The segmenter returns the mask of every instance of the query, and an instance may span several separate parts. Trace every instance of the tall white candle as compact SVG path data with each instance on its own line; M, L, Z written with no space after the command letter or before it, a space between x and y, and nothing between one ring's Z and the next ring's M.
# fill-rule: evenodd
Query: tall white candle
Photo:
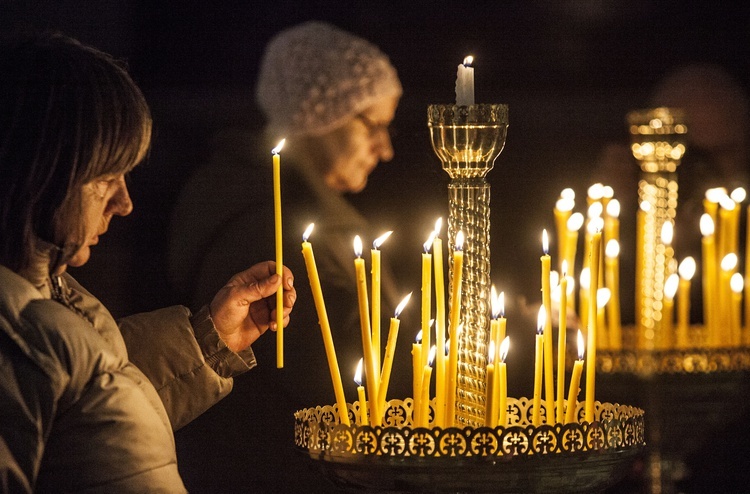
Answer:
M456 104L459 106L468 106L474 104L474 69L470 66L473 62L473 56L466 56L463 63L458 65L456 84Z

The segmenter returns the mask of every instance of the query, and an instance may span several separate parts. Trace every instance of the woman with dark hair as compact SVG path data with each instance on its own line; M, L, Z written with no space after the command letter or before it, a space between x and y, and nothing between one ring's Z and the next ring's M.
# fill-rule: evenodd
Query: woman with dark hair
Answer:
M115 321L105 307L66 272L66 268L84 265L113 217L129 215L133 208L125 177L144 157L149 149L152 121L145 98L124 69L108 55L61 35L51 34L3 42L0 48L0 487L1 491L185 492L177 467L173 431L191 421L231 391L234 377L257 364L250 345L268 329L275 330L275 291L284 283L284 325L296 298L289 269L280 277L273 262L260 263L232 277L207 306L194 314L180 305Z

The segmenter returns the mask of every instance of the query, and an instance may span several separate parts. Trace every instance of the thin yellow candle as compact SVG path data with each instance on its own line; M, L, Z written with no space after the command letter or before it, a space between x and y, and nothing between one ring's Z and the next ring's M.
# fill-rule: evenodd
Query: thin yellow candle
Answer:
M597 335L597 331L596 302L589 303L590 307L588 325L588 344L589 358L587 359L586 372L586 390L585 417L586 421L590 423L594 421L595 396L596 354L597 343L596 339ZM599 268L601 252L601 231L599 230L592 235L590 254L590 293L594 294L598 293Z
M367 284L364 259L361 258L362 250L362 243L361 238L357 235L354 240L354 251L356 257L354 261L357 285L360 320L361 331L365 368L367 395L376 398L369 400L370 414L374 425L380 425L380 415L378 411L378 378L379 374L375 366L374 355L372 347L371 333L371 329L369 317L369 307L367 289Z
M312 246L308 240L315 225L311 223L303 234L302 251L309 280L323 340L338 409L340 424L350 425L348 416L345 396L335 349L317 267Z
M688 346L689 341L688 336L688 332L690 324L690 310L691 306L690 297L691 282L696 270L696 263L693 257L687 256L680 264L678 269L680 280L678 290L678 303L677 334L677 339L676 343L678 348L684 348Z
M559 198L556 202L554 210L555 222L558 241L558 259L562 260L566 258L567 236L567 224L575 204L575 193L570 189L564 189Z
M435 236L433 242L433 256L435 285L436 323L436 345L438 350L435 363L436 385L436 398L435 421L438 426L444 425L445 405L445 385L446 363L445 347L446 335L445 331L446 327L445 294L442 242L440 235L442 224L442 218L438 218L435 225Z
M509 337L507 336L503 338L500 349L500 360L497 366L496 375L497 388L499 388L498 406L497 407L499 414L497 425L503 427L507 427L507 375L506 360L509 349Z
M557 376L556 413L556 421L562 424L564 417L564 392L565 374L566 352L567 314L567 288L568 284L567 269L567 262L563 260L562 269L562 273L558 287L559 299L558 344Z
M598 348L605 349L609 349L609 340L605 320L605 310L611 298L611 294L608 288L602 287L597 290L596 305L597 303L597 342Z
M723 346L731 343L730 317L731 303L731 292L730 281L737 264L737 255L734 253L729 253L722 259L720 269L721 267L719 286L719 310L717 311L719 316L719 323L722 333L721 341Z
M579 328L577 335L578 351L578 360L575 361L572 372L567 401L567 410L565 416L565 424L576 422L575 412L577 405L577 399L580 388L580 380L583 368L584 346L584 339L582 333Z
M535 427L541 425L541 401L542 379L542 373L544 357L544 349L543 330L546 323L546 311L542 305L539 311L538 317L536 339L535 338L534 382L532 412L532 422Z
M744 311L745 319L744 326L746 334L750 332L750 206L748 206L746 210L746 219L747 223L746 228L745 259L744 305Z
M504 303L504 299L505 297L504 292L500 292L497 298L498 302L497 303L499 309L498 326L498 339L503 340L506 336L507 331L506 329L507 325L507 321L505 316Z
M432 371L432 366L435 356L436 348L433 344L428 355L429 357L422 373L421 392L420 404L419 423L419 427L429 427L430 393L430 387Z
M721 258L733 251L734 238L736 237L735 225L733 219L733 212L736 208L736 204L728 195L724 195L720 201L719 206L719 254Z
M393 317L390 321L389 331L383 361L378 388L378 393L379 410L384 414L386 410L387 395L397 340L400 324L399 316L411 298L412 293L409 293L399 304L396 309Z
M732 337L732 343L734 346L738 346L742 343L741 328L742 293L744 284L742 275L739 273L734 273L730 279L731 297L730 326Z
M359 402L360 421L360 425L365 426L369 425L366 396L365 389L362 385L362 378L363 361L362 357L359 361L355 374L354 380L357 385L357 391Z
M430 338L431 303L432 297L432 256L429 252L432 246L435 236L434 230L423 245L424 249L422 256L422 305L421 318L422 338L423 365L426 365L431 345Z
M708 341L710 345L714 346L718 345L718 332L716 324L715 313L718 302L718 297L716 291L716 287L718 282L717 273L717 262L714 235L714 222L710 214L704 213L700 219L700 229L702 236L702 273L703 309L704 325L708 335Z
M451 330L449 357L449 364L447 375L446 412L445 419L446 427L453 426L455 419L455 410L458 362L458 343L461 330L459 323L461 305L462 287L463 257L463 250L464 235L462 231L459 231L456 236L453 254L453 259L452 286L450 304L450 332Z
M667 279L664 285L664 295L662 313L661 334L659 334L656 343L660 349L665 349L672 348L674 344L674 327L673 323L674 319L674 299L679 287L679 277L676 273L672 273Z
M576 273L576 262L577 246L579 235L579 231L582 227L584 223L584 216L579 212L577 212L572 214L567 223L567 242L565 260L567 263L568 273ZM569 310L575 310L575 297L569 297Z
M606 205L604 221L604 231L605 245L612 240L619 241L620 225L619 217L621 208L619 200L615 199L611 199Z
M634 300L635 310L636 348L641 349L645 347L643 320L643 298L644 270L644 241L646 225L646 220L651 207L649 201L641 201L636 216L636 242L635 265L635 296Z
M276 272L279 276L283 276L283 251L282 228L281 201L280 168L280 152L285 142L283 138L272 151L273 161L274 214L275 224L275 238ZM280 285L276 293L276 318L277 328L276 332L277 352L277 368L284 368L284 330L283 321L284 317L283 310L283 287Z
M413 405L412 414L413 424L417 427L419 422L420 404L422 393L422 381L423 377L422 338L422 331L420 330L417 335L416 339L416 343L412 344L412 360L413 382Z
M552 314L550 279L550 272L551 262L549 254L549 241L546 228L542 234L543 255L541 256L542 272L542 296L543 306L546 313L544 331L544 362L545 396L548 413L546 418L548 424L554 423L555 417L554 411L555 401L553 355Z
M605 252L605 282L606 286L610 291L611 297L607 307L607 327L609 339L608 340L609 347L613 350L620 351L622 344L621 319L621 307L619 289L619 262L620 246L618 240L612 239L606 243Z
M392 231L388 231L373 241L373 247L371 250L371 287L372 298L371 321L372 343L376 368L380 368L381 356L381 323L380 319L381 315L381 253L379 249L385 241L392 233Z
M485 425L488 427L494 427L497 420L497 397L495 393L495 367L494 363L495 351L495 342L491 340L488 346L488 351L486 369L486 398L485 421Z
M738 187L731 192L730 197L732 201L734 201L735 206L732 211L730 220L732 227L732 233L729 247L732 252L739 253L739 234L740 228L741 204L746 198L746 190L742 187Z
M579 316L580 322L583 327L587 327L589 318L590 292L590 267L586 267L581 270L579 277Z

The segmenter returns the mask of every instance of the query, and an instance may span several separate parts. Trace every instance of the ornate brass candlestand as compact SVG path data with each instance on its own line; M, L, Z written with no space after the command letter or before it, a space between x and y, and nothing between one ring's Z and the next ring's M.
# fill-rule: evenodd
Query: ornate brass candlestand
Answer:
M461 321L464 329L459 339L456 421L457 425L479 426L484 423L485 407L485 374L489 319L490 263L490 187L485 178L504 147L508 124L508 106L503 104L475 104L470 106L447 105L429 105L428 110L428 123L432 146L450 177L448 230L449 250L454 251L457 231L463 231L465 236L462 286ZM456 334L456 328L449 328L451 338ZM451 261L449 278L453 279L453 267Z

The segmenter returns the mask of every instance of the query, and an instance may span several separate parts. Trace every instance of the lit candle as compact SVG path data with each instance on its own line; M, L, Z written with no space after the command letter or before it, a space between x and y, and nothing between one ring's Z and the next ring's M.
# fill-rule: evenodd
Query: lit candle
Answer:
M644 349L645 345L643 318L643 286L645 281L644 274L644 249L646 222L651 206L649 202L644 200L640 202L636 217L636 242L635 265L635 312L636 346L637 349Z
M574 363L569 390L567 404L567 409L565 417L565 424L576 422L575 413L577 405L577 398L579 393L580 383L580 379L583 368L584 346L584 339L582 333L579 328L577 335L578 353L578 360Z
M423 369L421 387L420 409L419 418L420 420L419 427L429 427L430 393L430 387L432 371L432 364L434 360L436 352L436 347L433 345L430 350L428 355L429 357L426 364Z
M609 340L606 328L605 319L605 310L611 298L611 293L609 289L605 287L597 289L596 303L597 305L597 325L596 323L597 331L597 342L598 348L605 349L609 349Z
M554 423L555 415L553 411L555 406L554 385L553 348L552 321L551 293L550 284L550 270L551 262L549 254L549 242L546 228L542 234L543 255L541 256L542 272L542 296L543 306L546 313L544 331L544 362L545 396L547 409L548 413L546 418L548 424Z
M731 315L731 324L732 344L735 346L742 344L741 328L741 314L742 294L744 282L741 274L737 272L733 274L730 280L730 287L732 292Z
M397 307L393 319L391 317L388 337L380 377L380 381L378 387L378 393L379 410L384 414L386 410L387 395L392 367L400 324L399 316L409 301L412 293L407 294Z
M568 236L567 223L572 213L575 203L575 194L572 189L566 188L561 192L560 197L556 202L554 210L555 221L558 238L558 259L561 261L566 259L568 244Z
M575 273L577 246L579 235L579 231L582 227L584 223L584 217L582 213L578 212L572 214L567 223L567 242L565 258L568 268L568 273ZM575 297L570 297L569 302L569 308L574 311L575 305Z
M562 424L564 416L564 391L565 373L566 351L567 313L567 288L568 284L567 275L567 262L563 260L562 267L562 273L559 286L559 311L558 334L558 357L557 368L556 421Z
M485 425L488 427L494 427L497 421L497 397L495 393L495 380L496 382L494 361L495 353L495 342L491 340L489 343L486 368L486 398Z
M503 427L507 427L507 375L506 360L509 349L509 337L507 336L503 338L500 349L500 360L497 367L496 381L498 382L499 393L498 404L499 417L498 424Z
M534 426L539 426L541 423L541 400L542 378L542 373L544 357L543 353L544 347L543 332L546 316L546 312L543 306L541 306L538 315L537 330L535 342L535 356L533 402L533 408L532 421Z
M590 271L589 267L586 267L581 270L579 277L579 316L580 322L583 327L588 327L589 313L590 287Z
M459 106L468 106L474 104L474 70L471 66L473 62L473 56L468 56L464 58L463 63L458 65L456 84L456 104Z
M672 273L667 279L664 285L664 294L662 314L661 334L657 335L656 341L658 348L665 349L673 347L673 339L672 337L674 329L673 325L674 313L674 298L678 290L679 284L679 277L676 273Z
M731 341L730 319L731 303L731 291L730 282L737 264L737 255L734 253L729 253L722 259L720 268L721 268L719 287L719 291L720 303L718 312L720 325L723 334L722 341L722 345L729 345Z
M458 359L458 347L459 335L461 328L459 325L462 291L463 253L463 247L464 235L462 231L459 231L456 236L453 258L452 289L450 303L450 329L451 333L450 338L449 365L447 373L446 414L445 418L447 427L453 426L455 418L455 409Z
M435 231L432 231L427 241L423 244L424 252L422 255L422 305L421 318L422 338L423 365L425 365L430 351L430 331L432 288L432 256L429 252L432 246L435 236Z
M714 222L710 214L704 213L700 219L700 229L702 236L702 276L704 324L708 335L708 342L713 346L718 345L718 328L716 327L715 310L718 306L718 296L716 288L718 282L717 273L717 262L714 235Z
M371 250L371 276L372 308L371 321L372 343L376 368L380 368L381 332L381 323L380 319L381 313L381 253L379 249L385 241L393 232L389 231L376 239L373 243L373 247Z
M281 201L280 168L280 152L285 142L283 138L272 151L273 161L274 212L275 226L275 243L276 265L276 272L280 277L283 276L283 253L282 230ZM276 317L277 329L276 333L277 351L277 368L284 368L284 329L283 322L284 318L283 307L283 287L280 285L276 293L276 306L277 312Z
M690 294L691 282L696 270L696 263L693 257L687 256L680 264L678 269L680 280L678 290L678 308L677 331L677 347L684 348L688 346L688 331L690 323Z
M369 425L366 396L364 387L362 385L362 378L361 380L363 365L363 359L361 358L356 369L354 380L357 385L357 391L359 402L360 421L360 425L365 426Z
M434 274L435 279L436 329L436 345L439 350L444 349L446 340L445 334L446 323L444 273L443 264L442 242L440 235L442 224L442 218L438 218L435 224L435 235L432 246L433 252ZM435 365L436 383L436 394L435 421L438 426L444 425L445 405L445 374L446 372L445 351L438 351L436 357Z
M311 243L307 242L315 224L311 223L303 234L302 252L305 262L306 268L321 331L337 404L340 423L350 425L347 409L345 396L335 349L321 287L319 276Z
M596 203L601 203L603 197L604 191L604 185L601 183L593 183L587 190L587 203L590 207L590 205Z
M734 238L736 237L735 223L733 220L734 215L733 211L737 209L736 204L728 195L723 195L719 203L719 248L720 258L733 251Z
M417 333L416 342L412 346L412 359L413 381L413 402L412 417L414 426L418 426L420 416L419 415L421 409L420 404L422 393L421 388L423 375L422 371L423 367L422 348L422 329Z
M609 339L609 347L613 350L620 351L622 342L621 329L621 310L619 290L619 260L620 246L618 240L612 239L606 243L605 252L605 282L607 287L610 291L611 297L607 307L607 327Z
M371 330L369 315L369 307L367 289L367 284L364 260L361 258L362 250L362 243L361 238L357 235L354 240L354 251L356 257L354 261L357 285L360 320L366 378L367 394L372 397L378 397L377 383L378 379L378 374L375 366L374 355L372 347ZM377 399L370 399L369 404L373 425L380 425L379 421L380 415L377 410L378 404Z
M617 199L611 199L607 204L605 211L604 224L604 231L605 245L609 243L612 239L619 242L619 217L621 208L620 203Z
M594 297L594 301L590 305L588 325L588 348L589 354L586 367L586 390L585 417L586 421L590 423L594 421L595 397L596 352L597 344L596 340L597 334L597 309L596 298ZM598 293L599 267L601 252L601 231L599 230L593 234L591 239L590 260L590 293L594 294Z

